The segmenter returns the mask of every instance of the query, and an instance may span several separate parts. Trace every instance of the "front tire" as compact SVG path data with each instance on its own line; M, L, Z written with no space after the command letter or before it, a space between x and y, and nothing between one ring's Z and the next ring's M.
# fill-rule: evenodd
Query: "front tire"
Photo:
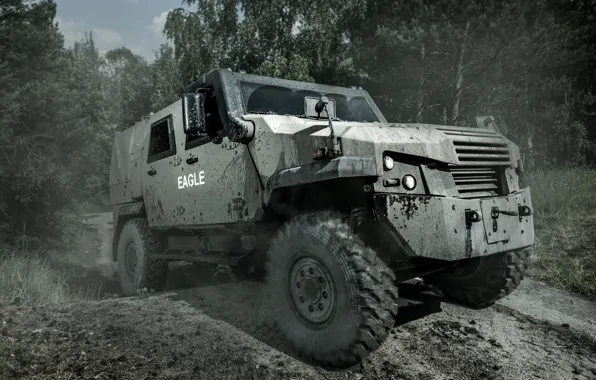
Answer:
M120 232L118 246L118 275L123 292L125 296L131 296L137 294L139 290L146 288L155 291L161 291L165 286L167 278L168 268L168 263L164 260L154 260L149 257L150 254L162 253L164 246L162 240L150 228L146 220L140 218L127 221Z
M527 250L496 254L467 260L458 270L441 272L427 277L425 281L441 290L447 299L471 308L478 309L489 307L515 290L524 278L528 265L529 254Z
M359 362L375 350L384 342L395 323L398 294L393 271L383 262L373 250L367 247L352 232L346 216L337 213L323 212L302 215L289 220L274 235L267 253L267 286L269 293L270 310L276 318L277 324L286 337L290 345L299 353L320 365L337 368L346 368Z

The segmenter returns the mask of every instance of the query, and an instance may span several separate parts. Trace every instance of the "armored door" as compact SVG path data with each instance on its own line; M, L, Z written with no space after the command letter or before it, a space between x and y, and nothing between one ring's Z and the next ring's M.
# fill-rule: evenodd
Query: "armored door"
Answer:
M180 223L180 199L178 199L176 184L181 169L180 165L181 159L178 153L180 149L176 143L180 138L176 132L175 124L179 119L180 110L176 107L172 106L156 115L152 120L145 145L145 152L143 162L143 195L149 224L154 227L171 227Z

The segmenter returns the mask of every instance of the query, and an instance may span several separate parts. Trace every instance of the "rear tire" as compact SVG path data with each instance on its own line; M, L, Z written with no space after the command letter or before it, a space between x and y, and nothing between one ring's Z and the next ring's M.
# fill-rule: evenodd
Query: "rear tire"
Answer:
M374 251L367 247L351 231L347 217L341 214L329 212L321 212L302 215L289 220L273 236L267 255L267 282L269 306L278 326L294 349L303 356L322 366L344 368L356 364L380 347L394 325L397 312L398 293L394 273L378 256Z
M471 259L458 268L461 273L454 271L447 271L434 274L425 278L425 282L435 286L442 291L445 297L450 300L468 307L478 309L489 307L502 298L508 295L517 288L525 276L528 264L529 255L528 250L503 253Z
M146 220L140 218L127 221L120 232L118 246L118 275L124 295L129 296L137 294L139 290L146 288L149 290L158 291L162 291L166 283L168 270L168 263L164 260L152 260L148 255L153 254L162 253L164 249L163 241L150 229Z

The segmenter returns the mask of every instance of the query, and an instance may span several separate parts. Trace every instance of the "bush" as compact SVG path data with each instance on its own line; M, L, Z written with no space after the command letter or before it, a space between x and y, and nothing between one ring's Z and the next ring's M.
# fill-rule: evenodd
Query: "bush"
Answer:
M576 168L572 169L553 169L532 172L527 179L531 188L535 211L536 239L530 274L534 277L561 288L592 298L596 299L596 170Z
M5 301L18 301L26 303L56 303L70 300L72 296L66 283L64 274L52 267L49 262L38 255L33 254L12 248L0 248L0 289L2 289L0 296Z
M534 171L526 176L526 181L531 188L534 207L539 223L555 220L561 221L596 212L596 170L581 168L546 169Z

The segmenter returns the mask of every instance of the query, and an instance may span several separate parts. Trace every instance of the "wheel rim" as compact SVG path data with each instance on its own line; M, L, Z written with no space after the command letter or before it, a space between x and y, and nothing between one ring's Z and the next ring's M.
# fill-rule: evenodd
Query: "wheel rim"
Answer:
M127 246L125 264L126 262L126 273L129 279L134 281L136 277L137 261L137 251L136 246L133 241Z
M288 284L293 307L298 315L308 323L312 325L321 325L328 321L335 309L336 297L336 292L332 277L326 267L319 261L309 257L303 257L295 261L291 269Z

